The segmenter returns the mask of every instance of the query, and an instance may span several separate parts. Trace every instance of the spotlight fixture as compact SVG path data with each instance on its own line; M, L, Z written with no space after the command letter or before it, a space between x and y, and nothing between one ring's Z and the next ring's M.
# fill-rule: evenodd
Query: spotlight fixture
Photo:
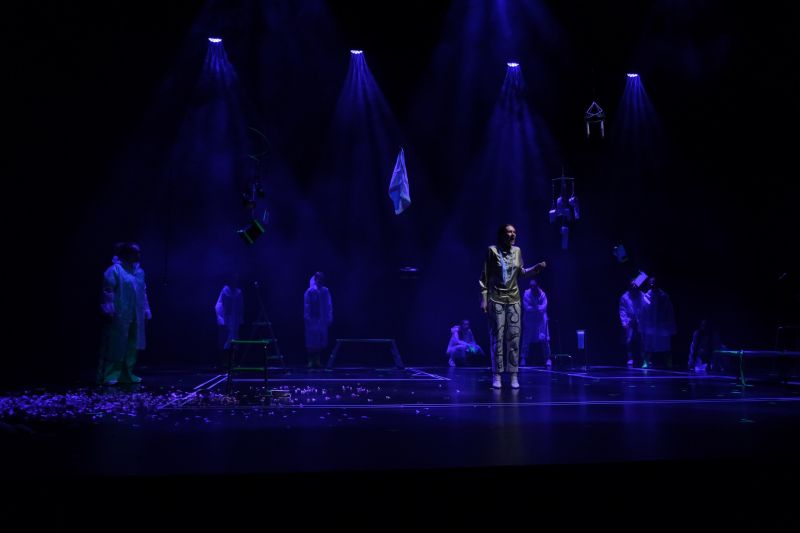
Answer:
M222 42L222 39L217 37L209 37L208 40L212 43L217 44Z
M519 63L515 62L509 62L508 61L507 66L511 68L515 68L519 67Z
M354 55L358 55L363 54L363 50L351 49L350 52Z
M639 74L637 73L627 73L627 77L630 78L635 78L639 77Z

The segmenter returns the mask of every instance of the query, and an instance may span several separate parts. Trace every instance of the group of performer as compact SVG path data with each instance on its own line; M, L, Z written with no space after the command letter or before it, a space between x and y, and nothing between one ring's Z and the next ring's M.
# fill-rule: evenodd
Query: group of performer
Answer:
M536 276L548 265L543 261L525 268L521 249L515 245L517 234L513 224L504 224L497 231L497 243L487 248L479 281L481 311L488 317L492 387L502 388L504 374L508 374L511 388L519 388L518 371L531 357L531 344L538 344L545 368L552 367L546 293L535 279L530 279L528 288L521 295L519 279ZM142 380L133 373L139 349L145 349L145 322L153 317L148 303L144 272L141 266L141 249L137 243L125 242L116 245L112 264L104 273L101 309L107 320L104 330L97 380L99 384L136 383ZM654 354L669 354L671 337L675 332L674 310L668 296L651 276L645 289L634 281L619 301L619 315L625 338L627 365L632 367L640 358L643 369L652 366ZM328 344L328 330L333 320L333 302L323 272L315 272L304 295L305 342L309 368L322 368L321 357ZM244 318L243 294L237 275L224 285L214 306L219 333L219 348L226 354L231 348L231 342L239 337ZM449 366L479 362L486 356L476 341L468 320L464 320L453 327L446 352ZM702 329L693 336L690 365L703 365L701 358L707 352Z
M325 283L325 275L321 272L316 272L309 281L309 286L304 295L304 304L303 311L305 327L305 345L308 353L308 368L322 368L321 357L323 351L328 347L328 330L333 320L333 306L330 292ZM229 356L233 340L240 337L240 329L244 322L243 317L243 296L239 281L238 275L234 275L231 284L224 285L219 295L215 308L219 333L219 348L222 354L223 367Z

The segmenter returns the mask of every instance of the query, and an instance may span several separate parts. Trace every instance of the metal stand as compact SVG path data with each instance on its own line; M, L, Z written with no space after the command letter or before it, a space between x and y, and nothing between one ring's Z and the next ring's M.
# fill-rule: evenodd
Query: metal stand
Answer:
M578 352L583 351L584 359L584 372L588 374L590 369L588 359L588 343L586 334L586 330L580 328L577 332L578 337L577 342L577 346Z
M266 392L271 393L268 388L268 369L270 360L279 360L283 368L285 368L284 358L278 346L278 341L274 334L272 325L267 315L263 300L261 296L259 282L254 282L257 300L259 304L259 314L257 319L253 322L249 339L231 339L231 347L229 351L228 368L226 383L226 394L230 394L232 387L234 373L245 372L263 372L264 387ZM250 349L253 345L263 348L263 366L244 366ZM266 328L269 337L255 337L261 328ZM274 345L274 355L269 355L269 345ZM242 349L241 357L237 356Z
M235 372L258 371L263 371L264 385L266 391L268 382L268 362L271 356L268 353L268 346L272 343L272 339L263 339L241 340L233 339L231 343L226 384L226 394L230 394L232 387L233 376ZM263 367L234 366L235 356L239 347L244 346L248 348L253 345L263 346ZM244 361L244 355L240 363L242 365Z
M402 361L399 351L396 345L395 339L364 339L349 338L345 339L337 339L335 346L330 356L327 364L327 368L332 369L339 351L343 343L369 343L386 344L390 345L390 349L394 360L395 366L399 369L405 368Z
M714 353L720 355L727 355L739 358L739 380L736 386L745 387L753 387L745 381L744 362L745 357L752 358L776 358L786 364L789 358L796 358L800 357L800 351L757 350L724 350L715 350ZM788 375L781 371L779 378L782 383L788 384Z
M255 280L254 284L256 297L259 304L259 314L257 318L252 324L251 332L249 338L252 339L258 339L257 334L261 328L265 328L268 336L263 339L269 339L274 346L274 354L269 358L279 360L283 368L285 368L285 363L282 353L279 348L277 337L275 335L272 324L268 317L261 293L259 282ZM245 347L243 359L247 356L250 346Z

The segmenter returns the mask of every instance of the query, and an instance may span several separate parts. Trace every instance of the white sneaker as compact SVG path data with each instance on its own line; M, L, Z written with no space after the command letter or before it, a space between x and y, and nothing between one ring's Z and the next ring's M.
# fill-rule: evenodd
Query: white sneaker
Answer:
M492 385L492 387L496 389L500 389L502 386L501 378L500 374L493 374Z
M520 385L519 384L517 373L512 373L511 376L511 388L514 389L519 389Z
M552 366L552 360L548 358L546 362L546 366L547 368L551 368Z
M632 367L633 365L633 360L631 359L630 358L627 362L627 366Z
M452 359L449 359L448 363L450 367L455 367L456 365L455 361L451 358Z

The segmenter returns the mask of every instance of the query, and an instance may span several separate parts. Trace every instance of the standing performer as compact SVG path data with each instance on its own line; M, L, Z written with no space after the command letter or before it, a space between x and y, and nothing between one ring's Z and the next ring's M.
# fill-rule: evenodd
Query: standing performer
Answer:
M244 316L244 308L243 293L239 281L239 275L235 274L230 278L230 282L224 285L215 304L215 311L218 328L218 347L222 355L219 361L220 368L227 368L232 348L232 341L239 338L239 332Z
M488 247L480 280L481 296L481 310L488 314L493 378L492 388L502 388L501 375L507 370L511 375L511 388L519 389L518 373L519 361L521 298L518 283L519 276L540 272L546 265L545 261L525 269L520 248L515 246L516 230L512 224L504 224L498 229L497 240L498 244ZM508 360L507 365L505 359L506 347L508 351Z
M642 292L636 282L632 280L627 291L621 297L619 303L619 317L623 330L624 340L627 356L627 366L632 368L635 362L635 357L642 356L643 350L642 316L646 311L649 301L647 295ZM648 362L647 357L643 358L642 368L648 368Z
M140 266L141 250L138 244L130 242L122 242L115 246L115 256L110 267L105 271L102 286L103 298L100 309L107 318L104 330L97 378L98 384L113 385L120 383L138 383L142 379L132 373L136 362L138 351L145 348L145 321L152 317L146 293L145 274Z
M530 345L534 343L541 345L544 366L548 368L552 367L547 309L548 304L547 297L535 279L531 279L529 288L523 293L523 321L521 354L522 358L522 366L526 366L528 357L530 353Z
M652 367L656 356L666 367L671 368L671 338L676 332L675 316L673 306L670 298L666 292L658 286L655 276L648 279L649 290L645 294L650 303L642 317L642 328L644 361Z
M316 272L310 280L309 288L305 291L304 300L305 340L308 355L308 368L322 368L320 358L322 353L328 345L328 328L332 322L333 312L330 292L324 284L324 276L323 272Z

